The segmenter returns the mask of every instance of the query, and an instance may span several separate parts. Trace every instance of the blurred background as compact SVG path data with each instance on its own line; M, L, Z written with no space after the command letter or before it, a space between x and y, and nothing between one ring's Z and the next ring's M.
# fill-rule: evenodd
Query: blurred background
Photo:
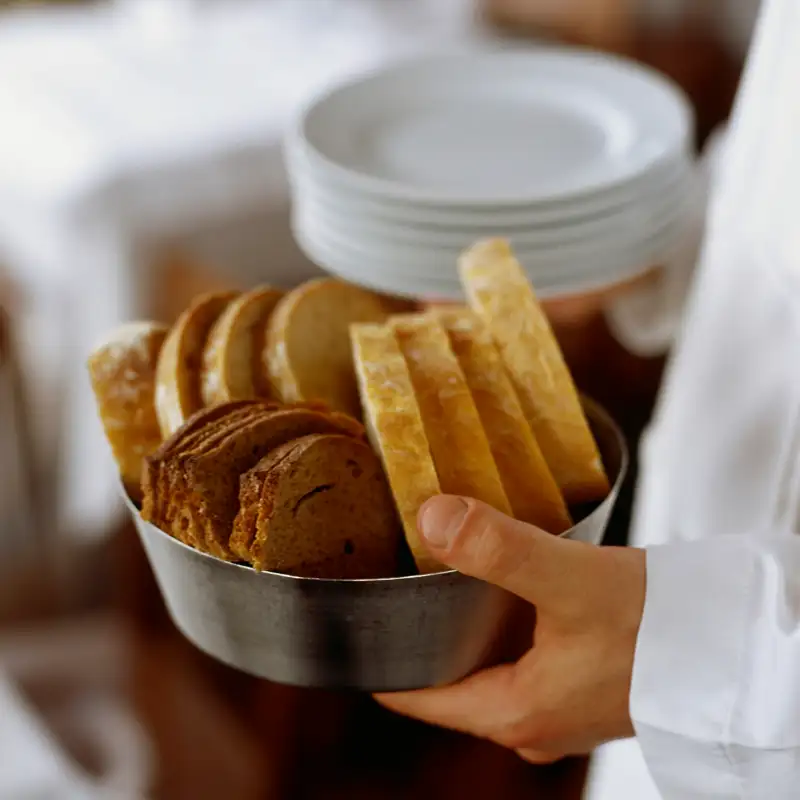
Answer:
M266 282L288 286L320 272L294 243L289 224L290 193L281 155L283 129L299 107L324 86L394 58L454 45L504 41L577 43L628 56L666 73L685 89L696 111L698 197L703 198L724 144L724 127L758 8L756 0L295 0L115 0L109 3L0 1L0 655L0 799L88 797L193 799L461 797L578 799L585 789L585 759L537 769L492 746L391 716L361 696L284 688L242 676L210 661L181 638L168 620L143 554L118 499L114 470L95 415L83 360L106 329L125 319L148 317L169 321L201 290ZM610 408L635 446L650 416L679 309L668 334L645 344L607 310L622 290L618 287L555 298L547 308L579 385ZM607 540L626 542L635 469ZM686 234L689 254L702 232L703 204L693 196ZM623 287L633 298L648 286Z

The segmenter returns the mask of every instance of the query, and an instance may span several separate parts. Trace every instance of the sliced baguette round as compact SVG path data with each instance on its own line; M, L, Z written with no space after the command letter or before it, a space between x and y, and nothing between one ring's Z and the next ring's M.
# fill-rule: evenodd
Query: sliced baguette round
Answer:
M202 399L206 407L229 401L257 397L268 397L272 394L268 378L262 362L262 357L268 320L284 292L269 286L261 286L243 294L231 302L218 318L211 329L204 349L200 382Z
M144 457L159 447L162 437L155 406L156 371L160 353L168 331L168 327L158 322L143 321L124 324L112 331L107 337L89 356L87 365L99 415L123 482L131 498L138 502L142 499L140 484Z
M350 324L357 322L383 322L388 316L387 305L381 297L358 287L333 279L318 279L306 283L286 295L278 304L269 322L264 358L271 383L279 399L286 403L322 399L333 409L361 417L348 332Z
M501 238L480 241L461 255L459 262L461 280L470 305L483 320L494 339L528 422L547 462L568 504L597 501L608 493L609 485L598 450L587 422L572 378L552 329L528 279L507 242Z
M166 439L179 428L189 417L203 407L200 385L200 375L204 348L212 326L231 301L237 296L238 292L223 292L203 295L195 299L179 317L167 336L159 358L156 374L156 408L162 435Z

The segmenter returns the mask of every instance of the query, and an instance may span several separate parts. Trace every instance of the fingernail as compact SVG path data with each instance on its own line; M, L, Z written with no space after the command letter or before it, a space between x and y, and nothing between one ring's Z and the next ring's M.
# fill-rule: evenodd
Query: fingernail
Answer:
M457 533L468 510L467 502L458 497L442 495L432 498L425 503L420 512L418 525L423 536L431 547L438 549L447 549Z

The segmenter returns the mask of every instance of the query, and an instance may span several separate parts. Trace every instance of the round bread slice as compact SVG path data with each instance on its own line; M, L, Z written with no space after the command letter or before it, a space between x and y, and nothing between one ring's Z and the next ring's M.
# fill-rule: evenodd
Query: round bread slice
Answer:
M309 435L275 453L264 486L258 512L256 536L251 548L249 559L255 568L308 577L345 579L390 577L395 574L401 538L399 521L379 459L368 444L348 436L332 435Z
M265 484L273 467L286 458L305 437L300 437L275 448L252 468L240 476L239 489L239 509L234 520L232 537L230 543L232 551L243 561L250 562L252 545L255 539L257 519Z
M240 476L254 466L275 448L302 436L317 433L333 433L352 435L352 424L341 421L333 415L302 408L290 408L267 411L258 417L238 427L223 439L212 449L201 454L190 454L183 460L182 473L190 494L183 505L184 513L190 508L196 509L195 518L201 521L203 534L198 536L198 547L222 558L231 558L234 543L230 541L237 510Z
M252 400L226 404L209 409L203 409L195 414L181 427L145 458L145 463L142 473L142 518L159 527L164 527L166 506L169 498L169 493L165 482L167 478L166 463L185 443L207 435L216 423L260 401Z
M212 450L235 430L260 418L266 413L278 407L275 403L261 400L232 410L228 413L215 418L199 430L188 436L164 459L161 471L160 493L164 499L161 505L160 527L173 533L185 543L195 546L203 545L203 535L198 539L198 530L185 512L190 504L189 500L191 489L186 477L184 466L187 458L196 457ZM221 408L235 406L237 400ZM222 407L218 406L206 411L211 411Z
M295 440L273 450L254 467L240 477L239 490L239 512L234 522L231 544L231 550L244 560L248 560L249 549L255 536L256 524L259 503L266 477L278 458L283 458L298 440ZM366 430L359 422L339 412L332 412L326 415L330 421L339 427L337 432L367 442Z
M200 374L203 350L210 331L214 323L231 301L237 296L237 292L222 292L200 296L182 313L168 334L159 357L156 373L156 409L162 436L166 438L183 425L189 417L203 407L200 385Z
M262 354L266 338L266 328L268 320L284 292L269 286L261 286L242 295L231 302L213 325L204 349L201 379L201 392L203 403L208 406L239 399L244 399L257 396L268 397L272 394L268 377L262 363Z
M382 322L389 316L389 308L383 298L360 288L334 279L319 279L306 283L289 293L280 301L269 322L264 357L271 383L279 398L285 402L293 402L322 399L334 409L359 417L361 413L349 339L349 325L356 322Z
M167 335L168 327L158 322L142 321L125 324L115 329L89 356L87 365L99 415L124 485L130 497L137 503L143 499L140 485L144 457L159 447L162 437L155 409L156 370L160 352Z

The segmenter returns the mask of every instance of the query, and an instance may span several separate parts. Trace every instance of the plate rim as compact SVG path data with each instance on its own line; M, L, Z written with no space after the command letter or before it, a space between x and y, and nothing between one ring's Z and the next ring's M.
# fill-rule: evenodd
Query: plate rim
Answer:
M533 204L537 202L564 201L603 193L651 170L683 151L690 154L693 135L694 113L686 93L670 78L651 68L629 59L588 48L559 46L496 50L484 48L402 59L351 78L323 92L307 103L288 130L285 146L308 159L312 166L332 180L376 197L385 197L423 205L447 204L456 207ZM533 62L561 60L587 64L594 62L649 81L661 94L663 100L672 104L681 133L672 147L629 175L598 182L587 187L560 192L483 195L479 198L469 197L462 193L410 187L402 183L358 172L337 162L318 150L304 133L309 115L340 93L370 82L389 78L406 70L425 68L434 69L460 62L475 63L493 59L527 60Z

